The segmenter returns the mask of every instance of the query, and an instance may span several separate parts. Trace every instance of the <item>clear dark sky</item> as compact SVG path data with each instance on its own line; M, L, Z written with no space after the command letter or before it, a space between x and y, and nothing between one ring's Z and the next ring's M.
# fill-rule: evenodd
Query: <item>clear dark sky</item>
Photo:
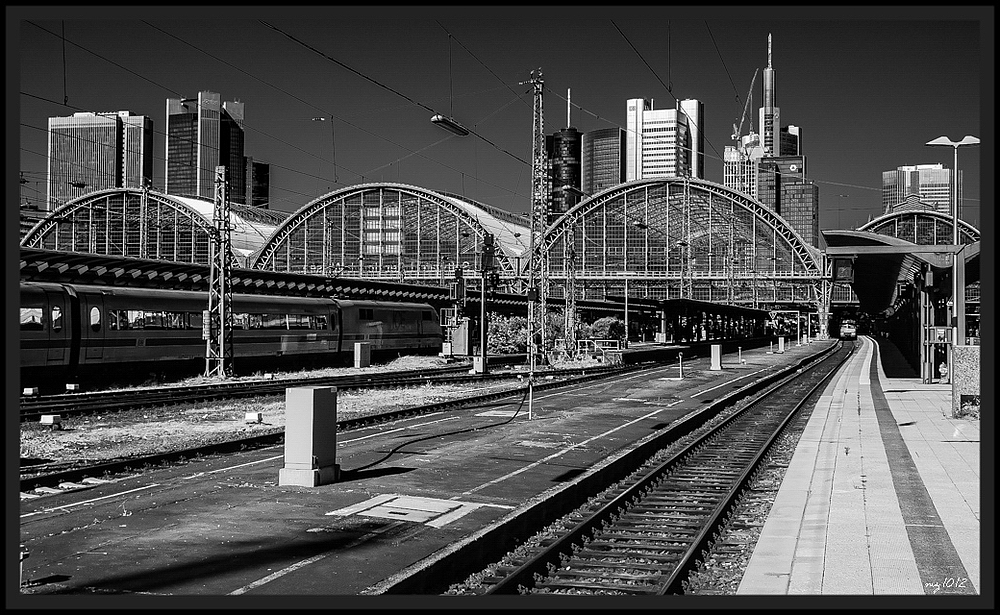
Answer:
M20 166L27 180L20 197L45 200L47 118L82 111L131 111L154 119L154 186L163 188L165 100L211 90L245 104L246 155L271 164L271 207L291 212L328 191L364 181L395 181L452 192L519 213L529 210L532 110L528 73L541 68L545 82L545 133L571 125L582 131L625 125L627 98L652 98L656 109L673 107L675 97L700 99L705 106L706 179L722 183L722 154L743 111L755 69L766 67L768 33L773 37L772 61L782 124L801 126L809 178L820 184L821 229L856 227L881 213L881 172L903 165L939 163L952 167L953 149L923 145L934 137L976 135L984 145L959 149L959 166L965 175L965 220L980 226L980 158L992 144L992 6L957 9L898 7L874 11L858 7L801 10L788 7L673 9L640 6L605 8L508 6L491 8L433 7L208 9L183 5L167 8L18 8L13 20L8 6L8 45L16 44L19 96L8 97L19 105ZM434 111L453 116L481 136L455 137L428 121ZM758 75L744 129L756 126L763 76ZM310 120L333 115L333 125ZM571 90L572 111L567 119L567 90ZM7 134L15 134L9 106Z

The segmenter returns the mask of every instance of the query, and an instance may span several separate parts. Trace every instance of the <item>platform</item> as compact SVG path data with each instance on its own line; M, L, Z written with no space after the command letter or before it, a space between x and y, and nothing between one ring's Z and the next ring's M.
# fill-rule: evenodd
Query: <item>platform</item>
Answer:
M952 417L951 388L949 384L921 384L919 377L888 377L885 373L900 374L901 355L889 341L866 338L847 368L829 383L801 438L738 589L738 594L779 595L866 595L979 594L981 586L980 545L980 420Z

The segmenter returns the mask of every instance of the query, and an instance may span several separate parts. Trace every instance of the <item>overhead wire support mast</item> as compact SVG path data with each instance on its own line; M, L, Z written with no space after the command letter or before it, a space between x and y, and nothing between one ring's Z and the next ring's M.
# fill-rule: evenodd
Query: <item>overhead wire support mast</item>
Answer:
M217 166L215 170L215 197L210 246L210 278L208 306L203 319L203 336L207 339L205 376L226 378L232 375L233 352L232 335L233 330L231 277L232 265L230 209L225 166Z
M528 327L527 336L530 371L534 371L539 352L544 349L544 331L546 267L545 249L542 243L548 211L545 141L543 119L543 95L544 85L541 69L531 71L529 81L520 84L531 84L533 89L532 166L532 181L529 250ZM542 292L538 293L541 285Z

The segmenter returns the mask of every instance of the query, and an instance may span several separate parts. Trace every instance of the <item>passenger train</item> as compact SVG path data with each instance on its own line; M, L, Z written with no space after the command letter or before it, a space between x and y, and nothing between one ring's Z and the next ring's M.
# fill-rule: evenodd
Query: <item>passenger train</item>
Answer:
M110 287L23 281L20 286L20 359L22 387L64 388L64 384L92 381L124 383L182 375L193 375L204 372L207 342L203 334L204 311L208 308L208 292ZM342 365L352 360L355 342L370 342L373 359L408 354L429 354L441 351L443 334L437 311L428 304L240 294L233 294L231 307L233 323L233 367L239 375L285 368Z
M855 320L843 320L840 325L840 331L839 335L841 339L850 339L852 340L857 338L857 328Z

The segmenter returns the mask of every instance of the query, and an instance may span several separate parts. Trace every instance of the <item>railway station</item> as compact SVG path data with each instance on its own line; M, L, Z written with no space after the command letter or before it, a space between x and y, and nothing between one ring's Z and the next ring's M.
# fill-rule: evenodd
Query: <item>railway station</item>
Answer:
M40 581L27 593L138 593L156 595L344 595L441 594L476 566L486 567L514 546L501 535L554 516L548 506L571 506L573 493L640 448L657 433L743 386L755 386L843 346L847 369L820 398L737 593L923 593L935 583L952 595L982 592L978 544L978 429L957 418L956 410L979 399L979 231L923 208L877 218L856 231L825 231L826 251L808 246L786 222L747 196L708 181L679 177L628 182L579 201L539 232L528 219L453 195L396 183L363 184L331 192L289 215L137 189L108 189L77 198L39 221L22 237L20 275L24 284L185 293L380 305L408 304L433 308L441 349L487 364L480 324L489 313L561 321L563 334L526 339L544 356L574 348L579 325L609 316L623 322L615 363L636 369L599 395L588 385L538 395L525 420L524 398L480 404L443 424L417 417L398 423L401 433L430 433L404 463L380 464L395 453L376 428L336 436L337 479L310 486L282 484L278 472L289 459L273 447L199 462L196 475L181 465L118 480L23 495L21 515L27 577ZM115 529L103 522L88 530L74 556L41 535L58 536L62 513L93 507L109 519L124 501L136 517ZM890 513L891 532L853 520L849 531L865 535L871 584L838 583L857 564L837 545L848 514L861 505L868 519ZM868 499L795 500L797 492L837 493L845 481L866 492ZM215 348L217 365L235 360L209 326L192 347ZM857 408L860 436L838 431L834 448L825 444L830 429ZM135 565L94 568L80 555L99 551ZM839 341L840 320L858 320L858 340ZM929 484L924 494L893 489L896 480ZM201 329L201 313L192 311L182 328ZM965 447L934 439L949 429ZM92 313L77 329L96 332L96 324ZM233 329L243 316L233 316L215 315ZM482 430L483 437L453 439L456 434ZM909 450L909 466L889 453ZM187 497L188 488L221 497ZM937 527L922 534L909 529L916 524ZM232 513L219 520L220 505Z

